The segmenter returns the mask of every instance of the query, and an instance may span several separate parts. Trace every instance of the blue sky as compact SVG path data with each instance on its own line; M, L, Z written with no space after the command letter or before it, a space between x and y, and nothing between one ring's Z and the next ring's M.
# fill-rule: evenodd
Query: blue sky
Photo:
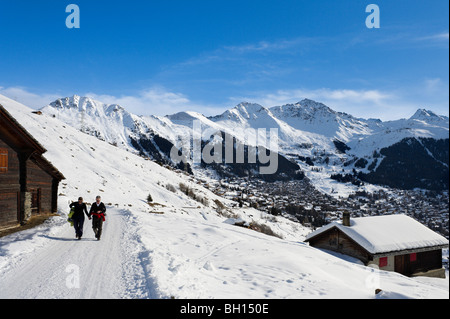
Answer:
M72 0L12 1L0 0L0 93L36 108L47 104L58 97L77 95L88 95L107 103L119 103L134 113L164 115L187 109L210 115L218 114L244 100L270 106L296 102L306 97L326 103L331 108L365 118L374 117L386 120L412 116L417 108L425 108L448 116L449 96L449 4L447 0L339 0L320 0L314 1L292 0L267 1L261 0L192 0L188 1L160 0L141 1ZM365 24L366 16L365 7L373 2L380 7L381 29L368 29ZM80 7L80 29L67 29L65 7L73 2Z

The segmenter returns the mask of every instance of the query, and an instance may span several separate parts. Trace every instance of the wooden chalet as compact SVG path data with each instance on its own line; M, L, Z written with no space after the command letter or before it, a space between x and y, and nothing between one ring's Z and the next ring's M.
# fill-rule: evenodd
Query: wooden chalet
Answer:
M340 253L357 258L367 265L374 265L383 270L397 272L407 276L425 276L445 278L445 271L442 267L442 249L448 247L448 240L412 218L405 215L391 215L364 217L350 219L350 213L344 213L343 222L334 222L316 230L307 236L305 241L314 247Z
M0 107L0 229L12 227L26 223L33 215L55 213L57 209L58 188L59 182L65 178L43 155L47 150L21 126L1 104Z

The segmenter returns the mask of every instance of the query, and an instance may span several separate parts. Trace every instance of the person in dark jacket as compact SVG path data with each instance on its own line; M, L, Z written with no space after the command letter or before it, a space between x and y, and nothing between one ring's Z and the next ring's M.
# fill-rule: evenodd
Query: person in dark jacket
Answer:
M84 219L85 221L84 213L90 220L91 218L88 213L86 205L83 201L83 197L79 197L78 202L74 202L68 206L71 208L74 207L74 213L72 217L73 222L76 234L76 239L81 240L83 233Z
M100 240L102 234L102 230L103 222L105 221L106 211L106 207L102 201L101 203L101 198L102 197L98 196L96 198L96 202L93 203L90 209L89 216L93 216L93 222L92 224L96 239Z

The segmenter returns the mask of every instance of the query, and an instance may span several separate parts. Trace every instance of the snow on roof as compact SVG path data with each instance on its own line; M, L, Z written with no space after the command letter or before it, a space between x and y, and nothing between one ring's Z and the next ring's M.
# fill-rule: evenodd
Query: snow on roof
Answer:
M306 237L305 241L309 241L312 238L334 227L336 227L356 242L371 254L377 254L411 249L415 249L438 246L448 246L449 242L448 240L412 218L402 214L398 215L375 216L358 218L351 218L351 227L343 226L341 222L333 222L311 233Z

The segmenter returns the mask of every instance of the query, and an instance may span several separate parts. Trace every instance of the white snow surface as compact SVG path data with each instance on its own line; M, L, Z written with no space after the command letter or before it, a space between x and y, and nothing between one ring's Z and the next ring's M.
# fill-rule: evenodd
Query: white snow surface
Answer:
M375 298L375 288L383 289L383 294L376 298L449 298L449 280L405 277L399 274L372 269L350 260L311 247L302 242L310 230L281 217L272 218L257 210L232 208L233 203L217 196L192 181L189 176L172 171L79 131L51 116L33 114L31 109L0 95L0 102L48 151L44 156L68 178L60 183L58 209L60 216L51 218L40 226L0 238L0 298L60 298L75 299L110 298L215 298L236 299L259 298ZM76 242L73 229L66 221L69 203L81 196L91 203L99 193L108 208L102 241L95 241L89 220L85 222L83 239ZM214 200L220 200L237 220L265 224L284 239L273 237L245 228L228 224L229 217L217 213ZM207 207L188 197L178 189L179 182L196 189L196 194L209 198ZM152 207L146 203L148 193L153 197Z
M313 232L306 237L307 240L334 227L339 229L355 241L370 253L377 254L392 252L404 250L447 245L449 244L448 240L412 218L402 214L397 215L389 215L352 218L350 223L350 227L342 225L342 222L333 222Z

